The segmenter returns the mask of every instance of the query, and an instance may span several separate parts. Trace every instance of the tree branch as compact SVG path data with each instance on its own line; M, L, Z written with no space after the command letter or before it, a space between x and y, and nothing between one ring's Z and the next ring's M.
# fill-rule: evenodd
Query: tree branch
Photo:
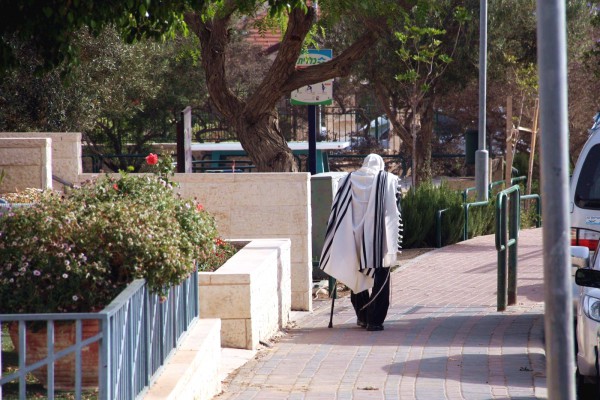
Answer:
M349 47L338 56L327 62L295 71L285 83L282 87L283 94L307 85L325 81L337 77L347 76L350 72L353 64L362 57L368 48L375 44L379 37L377 33L373 31L368 31Z
M203 22L197 13L189 13L185 15L185 21L189 28L196 34L200 41L202 60L203 65L206 75L206 82L208 91L212 101L215 106L226 118L230 119L234 118L236 112L242 108L243 102L232 92L226 79L225 66L226 59L225 54L229 39L228 34L228 27L232 13L236 10L231 1L227 3L226 8L219 16L207 22Z
M290 12L287 29L280 45L277 55L266 76L248 101L248 109L251 109L253 115L259 115L266 112L272 112L276 103L282 96L286 94L286 90L282 88L282 82L286 82L295 72L295 64L301 52L304 41L314 21L315 11L313 7L309 7L306 14L300 7L296 7ZM264 101L268 99L271 101Z

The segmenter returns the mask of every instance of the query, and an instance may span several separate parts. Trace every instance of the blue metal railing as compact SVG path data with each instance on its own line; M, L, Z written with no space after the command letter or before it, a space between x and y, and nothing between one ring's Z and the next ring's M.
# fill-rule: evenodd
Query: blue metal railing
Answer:
M47 399L54 399L54 368L56 361L74 352L76 361L76 370L74 394L76 399L82 399L82 375L81 360L83 348L94 343L99 344L99 361L98 398L102 400L109 399L133 400L150 386L158 371L172 354L188 329L199 315L198 292L198 277L195 271L181 284L171 289L166 299L161 299L156 295L149 293L144 280L137 280L133 282L103 310L97 313L16 314L0 314L0 343L2 339L2 322L18 322L19 330L19 348L26 350L19 353L19 365L16 371L0 376L0 396L2 392L2 385L19 379L19 399L27 399L26 376L33 370L47 366ZM30 366L26 362L27 348L25 324L32 321L45 321L47 326L48 356ZM54 330L56 322L65 320L76 321L76 344L54 353ZM82 340L82 324L84 320L99 320L100 330L98 334ZM0 367L2 364L2 355L0 355Z
M476 190L476 187L470 187L463 190L462 194L464 202L463 206L465 218L463 228L463 240L468 240L469 213L469 209L474 206L483 206L489 203L485 202L479 202L467 203L466 200L470 191ZM536 227L542 227L541 214L541 198L539 194L532 194L530 195L520 195L520 201L531 200L536 200ZM436 247L438 248L442 247L442 214L449 209L445 209L437 210L435 215L436 243ZM503 184L505 181L497 181L489 184L488 190L491 192L494 187ZM511 182L514 183L526 180L526 176L511 178Z

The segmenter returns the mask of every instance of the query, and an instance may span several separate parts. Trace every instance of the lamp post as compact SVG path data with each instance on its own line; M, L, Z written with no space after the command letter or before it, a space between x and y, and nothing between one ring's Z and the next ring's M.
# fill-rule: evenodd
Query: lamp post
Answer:
M568 140L567 75L566 46L566 13L564 0L537 0L536 4L540 103L541 143L541 185L543 203L542 218L544 222L543 235L543 252L544 276L546 369L548 394L549 399L575 399L574 376L572 367L574 360L571 273L569 245L570 221L569 215Z
M475 154L475 176L478 201L488 201L489 170L489 156L486 147L486 94L487 90L486 86L487 78L487 0L480 0L480 35L479 58L479 114L478 137L478 149Z

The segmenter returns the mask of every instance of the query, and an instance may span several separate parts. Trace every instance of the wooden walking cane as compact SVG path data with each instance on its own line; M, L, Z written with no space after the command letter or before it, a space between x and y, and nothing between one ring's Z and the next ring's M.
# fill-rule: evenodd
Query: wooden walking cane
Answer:
M329 295L332 299L331 306L330 319L329 323L328 328L332 328L334 326L332 325L334 306L335 299L337 296L337 283L336 279L330 276L329 279Z

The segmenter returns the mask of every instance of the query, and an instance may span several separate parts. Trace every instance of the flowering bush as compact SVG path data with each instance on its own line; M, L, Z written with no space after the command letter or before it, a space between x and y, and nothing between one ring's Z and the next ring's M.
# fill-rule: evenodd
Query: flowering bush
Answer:
M181 283L195 269L195 263L206 265L204 260L214 253L218 234L213 217L195 201L183 199L173 191L172 170L170 161L151 154L146 161L155 168L156 174L134 176L122 171L120 178L106 175L93 182L87 182L65 193L45 192L33 207L12 209L0 222L0 313L90 312L99 310L108 305L125 286L136 278L145 278L151 292L165 295L170 286Z
M205 271L211 272L216 270L219 266L223 265L226 261L236 253L238 249L232 244L223 240L219 237L217 237L214 242L213 250L209 252L204 260L201 265L201 269Z

